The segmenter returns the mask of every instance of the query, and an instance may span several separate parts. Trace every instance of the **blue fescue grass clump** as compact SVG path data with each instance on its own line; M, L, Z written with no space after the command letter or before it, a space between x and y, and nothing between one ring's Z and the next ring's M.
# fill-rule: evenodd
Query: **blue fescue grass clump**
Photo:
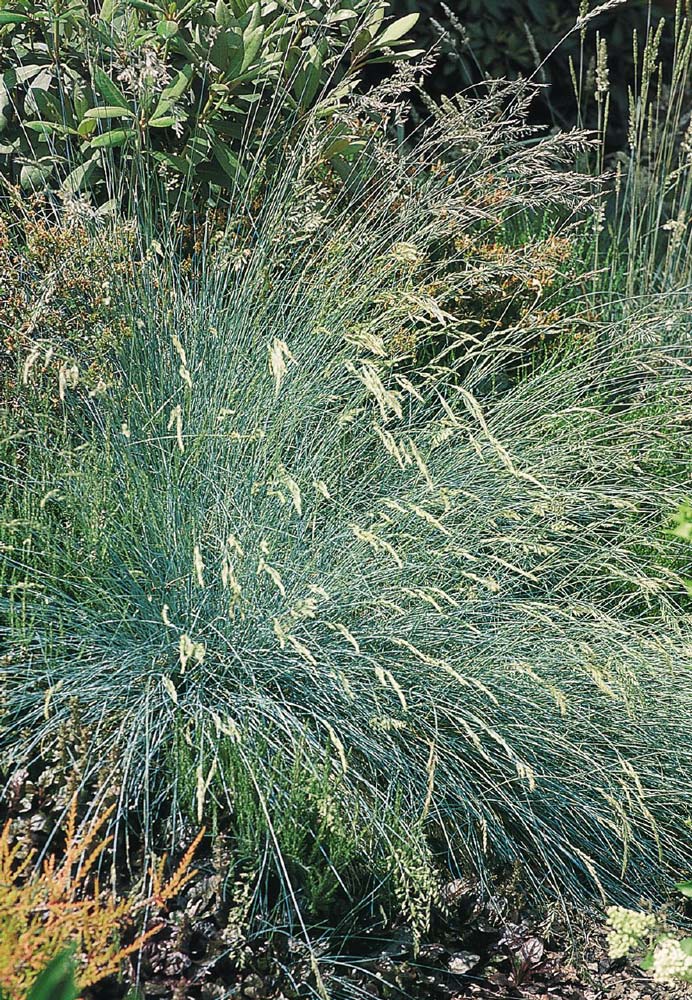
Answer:
M90 767L117 776L121 817L136 809L149 828L210 821L230 836L240 865L249 871L258 912L269 910L279 894L289 910L309 915L333 899L353 909L369 896L393 903L417 929L425 925L445 873L474 873L489 890L497 873L518 862L536 898L623 900L652 891L684 862L691 756L689 699L692 654L681 623L683 580L666 560L665 518L685 499L692 394L689 342L674 340L656 304L621 325L593 316L577 336L574 318L558 321L550 345L536 348L537 304L508 326L470 329L462 308L466 292L494 288L489 256L469 254L469 239L485 247L502 222L551 201L569 213L583 198L582 180L557 168L579 138L547 141L526 152L521 123L496 118L481 144L483 118L475 105L445 122L458 159L427 173L442 148L440 121L409 159L383 144L389 175L329 212L309 171L314 149L300 150L268 192L250 230L236 223L247 207L241 199L230 228L203 263L188 263L161 239L151 244L125 305L132 332L119 358L120 378L105 398L64 394L72 445L36 433L22 440L22 470L7 461L0 634L9 654L3 663L4 743L25 759L61 738L76 714L90 747ZM442 311L434 295L441 280L459 282L459 313ZM522 258L516 278L541 295ZM439 246L452 233L458 249L440 261Z

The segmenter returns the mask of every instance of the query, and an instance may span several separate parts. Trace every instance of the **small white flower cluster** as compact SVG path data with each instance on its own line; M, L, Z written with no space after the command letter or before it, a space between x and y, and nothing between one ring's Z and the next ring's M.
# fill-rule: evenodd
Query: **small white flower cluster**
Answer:
M139 52L128 54L124 67L117 75L116 80L123 84L124 88L137 96L140 100L146 95L150 95L163 89L171 81L170 73L166 63L161 60L156 50L150 47L143 47Z
M684 951L679 941L673 938L663 938L657 945L654 953L652 971L654 980L663 983L667 983L679 981L692 982L692 956Z
M655 933L657 922L655 915L641 912L617 906L612 906L607 909L608 924L610 929L608 935L608 954L613 959L625 958L631 951L639 950L645 940Z

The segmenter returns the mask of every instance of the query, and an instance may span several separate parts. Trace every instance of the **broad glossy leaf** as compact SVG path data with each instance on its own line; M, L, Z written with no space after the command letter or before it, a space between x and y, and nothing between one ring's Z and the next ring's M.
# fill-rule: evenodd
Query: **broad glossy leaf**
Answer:
M688 898L692 898L692 880L687 880L676 884L675 888L683 895Z
M212 142L214 157L228 179L234 182L241 182L246 178L246 173L238 159L229 146L219 139L214 139Z
M350 180L353 174L353 166L341 156L337 155L332 158L331 163L332 168L343 182L346 183Z
M72 101L76 117L82 120L89 108L89 102L80 81L76 80L73 85L72 96Z
M8 25L16 25L25 23L29 21L28 17L24 15L8 11L0 11L0 27Z
M96 215L99 217L111 217L116 215L118 205L116 199L109 199L96 210Z
M194 74L193 65L187 64L177 74L173 81L162 91L162 99L174 102L184 94L191 84Z
M70 125L75 125L74 120L69 105L63 108L55 95L43 89L32 87L32 96L39 113L44 120Z
M209 53L209 60L226 75L236 72L235 66L240 67L243 57L243 46L242 37L238 30L225 29L218 34Z
M313 44L306 55L306 65L303 71L297 76L293 92L304 108L309 107L315 97L321 81L322 59L321 55Z
M213 127L215 132L218 136L232 139L241 140L244 134L245 130L241 117L237 113L234 118L219 118L214 120Z
M162 96L150 116L149 121L150 124L153 119L165 117L171 117L171 112L174 102L166 97Z
M342 9L328 14L327 19L327 23L332 24L336 24L348 20L357 19L357 15L355 11L348 9Z
M229 27L234 23L236 16L229 6L222 0L217 0L215 8L215 19L217 23L223 27Z
M376 39L377 47L388 46L402 39L415 25L419 18L419 13L412 13L396 20L387 26L381 34Z
M78 134L84 138L87 138L96 130L97 124L96 120L92 119L84 119L79 124L77 130Z
M190 173L192 169L192 163L185 157L158 151L153 153L153 157L155 161L169 167L179 173L185 175Z
M185 41L184 33L180 32L172 37L168 43L170 52L176 52L194 65L206 61L207 55L207 49L202 50L198 44L195 44L194 48Z
M30 121L25 123L25 127L38 134L44 136L50 136L57 133L62 135L69 134L75 134L76 131L60 123L40 121Z
M24 127L32 131L42 135L49 135L53 133L54 129L54 124L41 121L29 121L24 123Z
M362 152L366 144L364 140L357 140L346 137L342 137L335 140L327 145L321 153L322 159L328 160L335 156L347 154L353 155Z
M164 115L159 117L153 117L148 121L147 126L154 128L169 128L181 120L179 118L173 115Z
M74 5L73 7L65 11L56 17L51 18L53 24L65 25L68 29L84 23L83 8L78 5Z
M243 73L251 66L260 50L264 36L264 28L260 26L245 33L243 37L244 51L243 59L240 68L240 72Z
M53 74L51 68L43 68L40 73L36 75L31 84L26 95L24 112L31 115L44 116L38 101L43 99L43 94L47 95L53 81ZM58 120L61 116L60 110L58 104ZM47 111L47 116L52 118L51 112ZM47 96L46 101L51 100Z
M162 9L151 3L146 0L127 0L128 5L132 7L150 14L159 15L162 13Z
M205 182L223 188L228 188L229 184L228 179L224 171L213 162L202 164L195 172L194 176L196 181L201 182Z
M85 163L81 164L73 170L66 176L61 185L61 190L74 195L87 186L96 168L96 164L94 160L90 160Z
M245 17L249 15L249 19L245 29L248 32L255 30L262 22L261 4L259 2L255 2L252 7L247 10Z
M107 106L92 108L86 111L84 118L88 120L92 119L97 120L109 120L115 118L125 118L136 119L135 113L129 108L124 108L121 106Z
M116 13L118 5L118 0L103 0L99 13L99 19L109 24L113 19Z
M203 135L196 135L189 139L184 148L183 155L189 158L190 162L196 167L210 156L211 150L209 139Z
M170 19L166 19L159 22L156 27L156 31L157 35L165 40L171 39L178 34L180 29L177 21Z
M14 77L14 82L10 86L17 84L23 84L34 78L44 71L46 67L39 65L21 65L13 68L10 72Z
M131 138L136 137L137 133L136 129L115 129L94 137L90 142L91 148L111 148L124 145Z
M21 168L20 175L20 185L25 190L43 190L49 177L52 173L53 169L52 165L44 164L26 164Z
M123 108L129 108L128 101L117 86L105 72L98 67L94 67L94 85L99 94L104 98L109 106L119 106Z
M353 46L353 51L354 55L358 55L368 47L372 42L372 36L370 32L367 28L362 28L357 34Z
M378 30L384 19L388 4L384 3L377 8L368 22L368 27L373 34Z

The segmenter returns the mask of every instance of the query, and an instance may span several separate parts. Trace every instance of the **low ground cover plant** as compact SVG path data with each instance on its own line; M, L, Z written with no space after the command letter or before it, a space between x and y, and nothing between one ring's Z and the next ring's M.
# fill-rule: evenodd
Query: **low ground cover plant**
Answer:
M74 387L79 381L88 392L99 393L114 379L110 357L129 332L110 291L112 281L127 281L132 269L133 242L131 226L98 235L82 218L59 218L38 203L34 205L14 202L0 215L0 293L4 305L0 321L0 388L2 399L17 408L22 397L32 384L32 408L55 405L64 398L68 385ZM28 419L28 406L21 407Z
M109 848L111 839L102 832L112 808L77 826L77 799L74 795L66 820L63 846L59 858L54 850L36 867L34 853L27 851L21 839L13 838L12 823L7 821L0 836L0 882L3 891L0 901L0 995L7 1000L23 1000L41 996L51 985L54 992L44 994L57 1000L59 983L64 981L65 989L74 988L71 998L121 971L125 959L136 952L162 929L155 917L196 874L190 865L199 837L185 854L176 870L164 878L165 857L150 873L150 895L140 894L138 899L118 898L112 887L104 886L95 873L99 860ZM138 913L148 911L145 930L137 933Z
M99 392L57 368L53 408L26 423L19 405L52 375L24 343L13 401L2 406L0 539L1 745L12 767L51 754L78 719L83 781L116 790L111 829L117 851L135 834L146 850L177 844L203 823L227 846L228 893L243 898L245 928L288 931L311 944L316 927L337 927L342 936L382 921L406 923L417 945L444 903L446 883L471 877L487 897L509 872L535 902L630 904L678 879L687 861L690 749L689 550L670 550L669 515L689 501L692 362L686 229L672 251L665 239L689 192L690 158L669 148L650 177L672 177L656 214L642 197L650 148L633 142L614 214L590 175L573 168L589 156L591 138L580 133L538 138L525 123L531 95L525 84L489 86L488 95L443 102L410 146L401 142L401 89L415 86L415 71L403 67L396 79L346 103L326 126L318 110L304 119L269 175L255 157L245 161L246 180L231 191L223 223L151 231L151 214L131 222L132 258L108 291L124 334L107 346L108 376ZM328 164L334 131L362 129L369 122L359 154L340 174ZM115 238L104 221L93 239Z
M692 983L692 938L680 936L667 928L662 918L656 914L619 907L610 907L607 912L609 932L609 952L612 958L617 959L638 957L640 968L651 972L654 981L673 985L681 983Z

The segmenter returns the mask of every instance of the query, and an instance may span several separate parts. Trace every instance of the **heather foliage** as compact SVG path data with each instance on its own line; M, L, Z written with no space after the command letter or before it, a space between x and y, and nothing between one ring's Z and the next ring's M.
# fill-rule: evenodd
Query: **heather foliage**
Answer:
M162 865L151 873L151 895L136 902L117 898L113 890L103 887L94 873L100 857L109 847L110 839L103 836L102 831L112 808L79 827L76 821L78 800L74 797L65 829L65 844L60 856L51 854L35 867L33 853L27 853L21 841L14 838L10 821L0 833L0 882L4 890L0 901L0 988L2 997L8 1000L22 1000L26 997L57 997L58 986L68 989L73 979L81 991L118 972L125 958L137 951L160 930L152 918L192 877L189 867L195 843L169 880L162 880ZM136 910L149 909L148 928L139 934L134 931ZM129 931L129 942L122 938Z
M89 392L99 394L114 377L111 359L114 350L128 333L127 325L120 313L110 286L128 279L132 272L133 229L123 226L115 233L94 233L81 219L58 220L38 204L30 207L15 203L0 216L0 296L4 305L0 317L0 391L2 398L29 421L28 392L34 409L59 404L68 388L80 384Z

